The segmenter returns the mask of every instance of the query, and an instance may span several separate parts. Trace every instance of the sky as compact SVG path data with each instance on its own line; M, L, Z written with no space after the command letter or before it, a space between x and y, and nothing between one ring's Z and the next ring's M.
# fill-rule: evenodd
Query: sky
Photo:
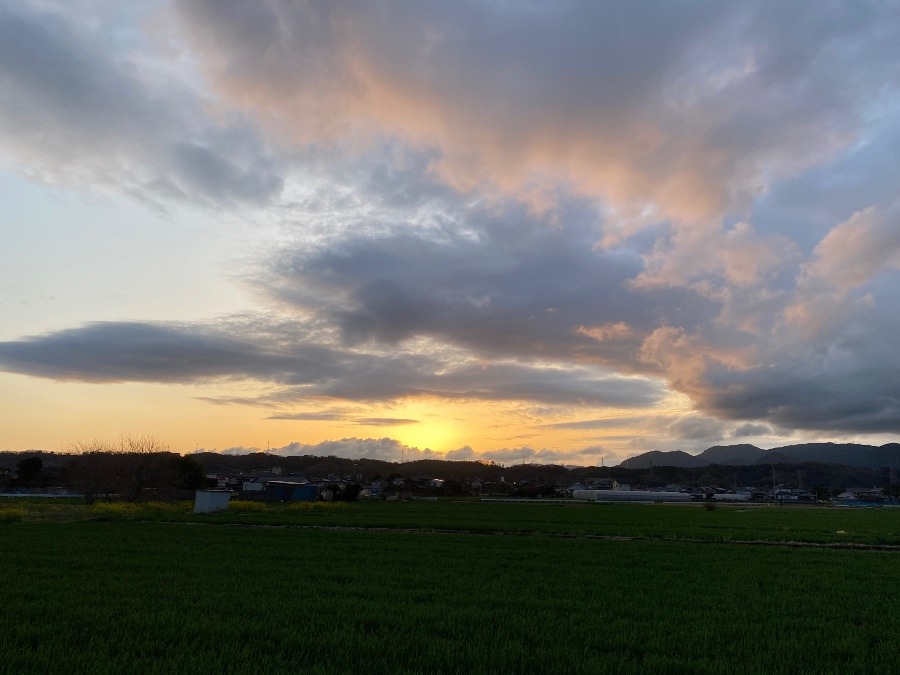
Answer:
M900 426L900 9L894 1L553 1L226 1L0 0L0 450L55 449L127 433L154 435L175 451L269 452L408 460L419 457L610 466L646 450L700 451L712 445L750 443L765 447L815 441L896 442Z

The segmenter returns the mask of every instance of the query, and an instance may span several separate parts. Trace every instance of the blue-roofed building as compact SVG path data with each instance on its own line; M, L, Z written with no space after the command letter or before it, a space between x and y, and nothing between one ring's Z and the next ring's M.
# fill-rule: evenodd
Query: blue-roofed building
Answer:
M313 484L284 481L270 481L266 483L264 492L272 499L278 501L316 501L319 495L317 486Z

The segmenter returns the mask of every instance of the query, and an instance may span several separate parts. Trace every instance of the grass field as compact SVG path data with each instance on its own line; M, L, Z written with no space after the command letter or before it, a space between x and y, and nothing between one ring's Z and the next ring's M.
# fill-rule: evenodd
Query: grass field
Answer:
M551 672L891 672L898 664L900 621L894 593L900 577L900 552L748 545L721 541L730 538L828 542L830 530L851 541L893 540L900 514L893 511L844 512L825 509L719 509L710 512L694 506L527 506L417 502L295 508L254 506L214 516L194 516L186 507L107 505L90 509L73 505L0 504L0 672ZM604 534L643 537L630 540L597 539Z
M798 542L900 546L900 509L849 509L814 507L722 506L710 511L698 504L679 505L605 504L504 504L463 501L358 502L349 504L301 503L289 505L268 505L257 502L233 502L228 511L215 514L194 514L190 503L129 504L125 503L99 503L90 508L76 503L49 503L45 501L0 501L0 519L37 521L110 520L163 521L298 526L323 526L539 534L732 541Z

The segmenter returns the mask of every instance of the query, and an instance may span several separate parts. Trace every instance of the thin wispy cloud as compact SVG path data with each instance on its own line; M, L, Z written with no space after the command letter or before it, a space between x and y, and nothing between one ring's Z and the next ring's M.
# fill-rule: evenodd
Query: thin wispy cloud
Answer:
M357 418L353 420L355 424L365 426L399 426L415 424L419 424L421 420L402 418L393 418L377 417L375 418Z
M279 413L267 416L266 419L277 420L304 421L331 421L346 420L346 414L326 411L313 411L310 412Z

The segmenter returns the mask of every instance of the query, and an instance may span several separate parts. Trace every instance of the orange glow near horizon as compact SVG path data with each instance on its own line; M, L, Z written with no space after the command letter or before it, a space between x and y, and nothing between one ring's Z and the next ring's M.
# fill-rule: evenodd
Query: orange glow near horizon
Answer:
M71 443L113 439L124 433L153 435L174 451L188 454L197 448L220 451L230 447L277 448L296 442L310 445L347 438L391 438L411 448L428 449L441 454L469 445L477 454L493 450L524 447L566 450L601 444L615 452L600 436L604 433L622 434L622 430L586 430L560 429L544 426L546 420L533 417L522 403L487 401L449 401L430 398L408 399L391 405L358 407L339 420L270 419L274 411L260 406L231 404L217 405L203 398L222 394L216 385L110 384L61 383L9 374L0 374L6 396L0 417L3 433L0 450L65 450ZM600 411L569 411L560 421L596 416ZM58 411L48 420L48 411Z

